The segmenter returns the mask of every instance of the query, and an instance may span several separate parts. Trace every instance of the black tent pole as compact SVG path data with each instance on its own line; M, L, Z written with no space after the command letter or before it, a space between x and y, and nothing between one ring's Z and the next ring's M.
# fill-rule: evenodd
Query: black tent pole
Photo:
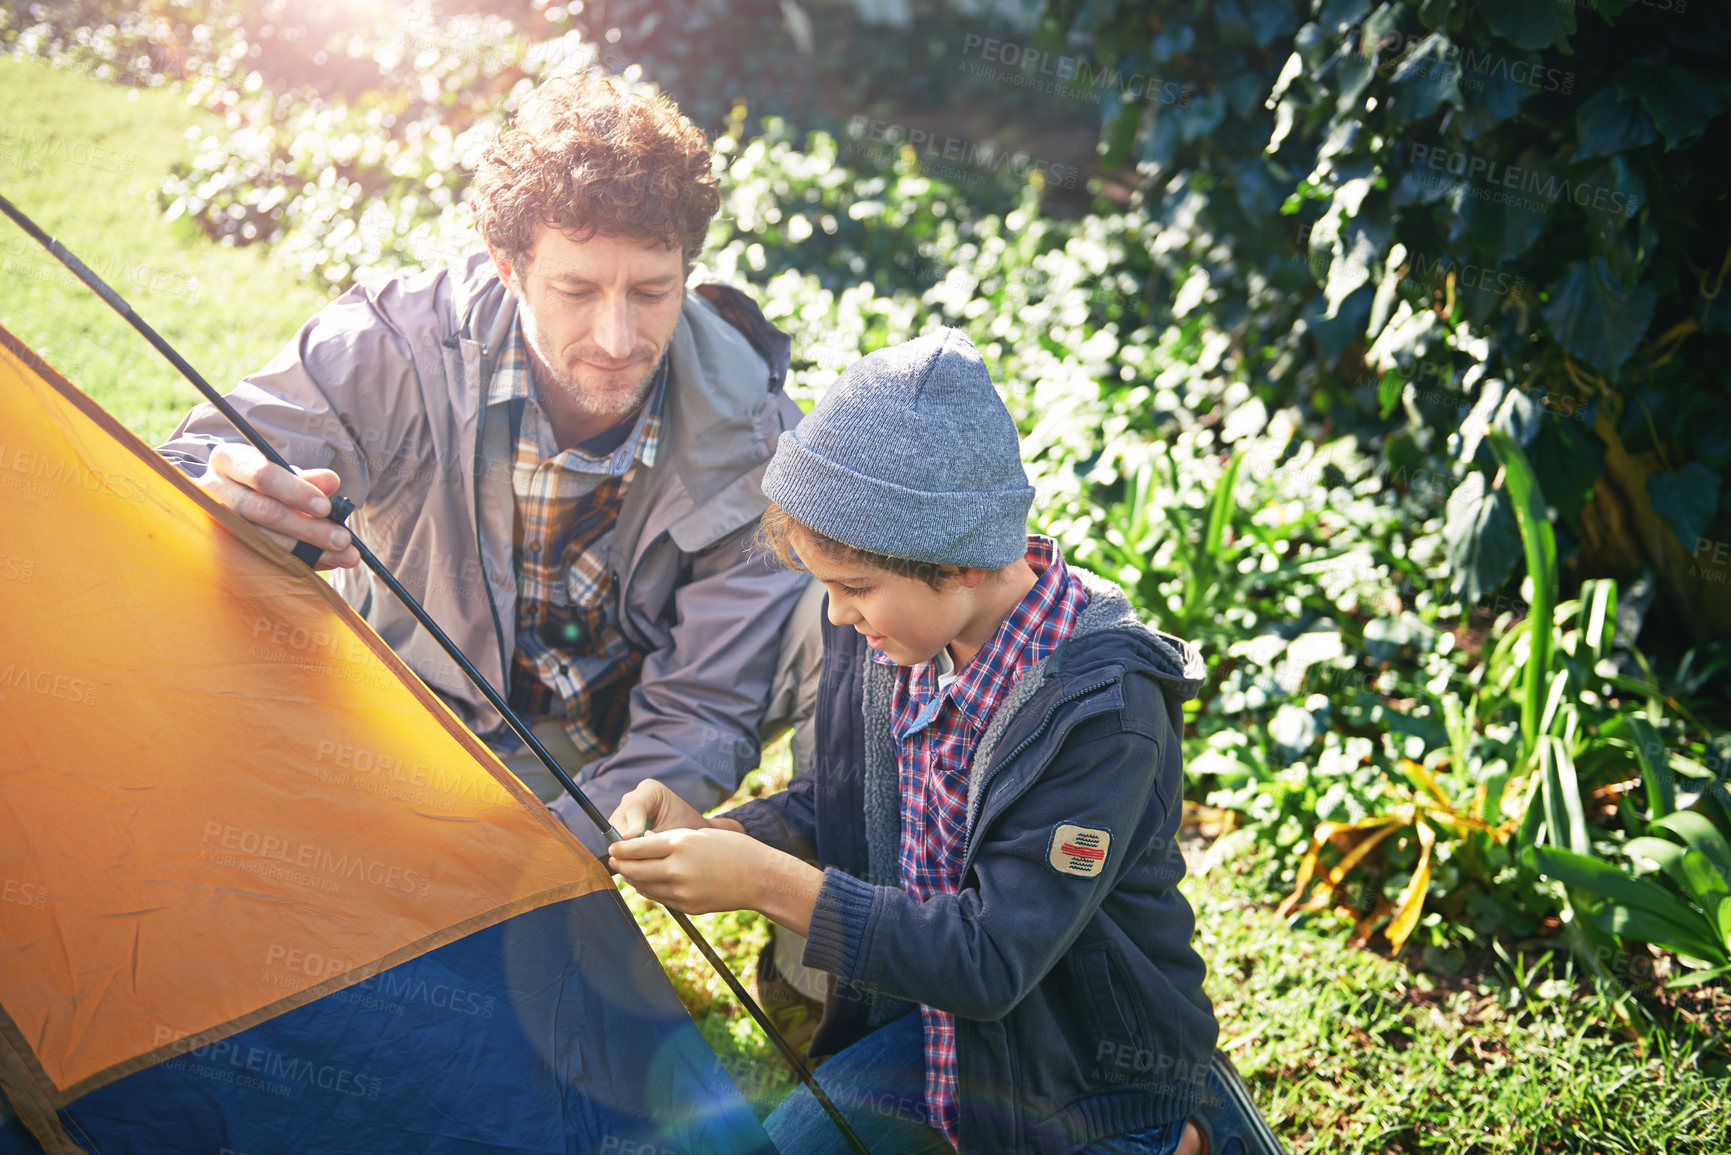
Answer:
M146 339L255 447L272 463L294 472L294 467L150 325L139 316L125 300L56 239L51 237L4 196L0 195L0 210L37 241ZM351 539L366 567L377 576L428 632L603 833L609 845L623 838L499 693L373 552L351 531ZM667 911L779 1049L802 1083L808 1088L857 1155L871 1155L814 1077L809 1067L685 913L667 907ZM333 495L328 519L341 526L356 507L348 499ZM321 551L302 542L292 552L312 569Z

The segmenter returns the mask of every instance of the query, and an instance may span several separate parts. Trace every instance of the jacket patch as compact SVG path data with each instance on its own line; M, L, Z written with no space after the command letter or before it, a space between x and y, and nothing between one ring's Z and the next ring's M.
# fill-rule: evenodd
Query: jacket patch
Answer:
M1065 823L1055 827L1049 845L1048 862L1057 873L1087 878L1098 876L1102 872L1109 853L1111 834L1108 830Z

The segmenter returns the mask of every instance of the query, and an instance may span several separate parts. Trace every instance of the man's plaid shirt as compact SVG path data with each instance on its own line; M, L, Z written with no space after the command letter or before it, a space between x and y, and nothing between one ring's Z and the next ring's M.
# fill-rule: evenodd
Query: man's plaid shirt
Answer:
M585 758L601 757L617 745L627 725L630 692L638 680L643 657L621 632L607 557L623 497L638 469L653 467L659 443L667 364L659 365L649 396L632 425L562 452L534 395L527 347L518 328L513 329L490 385L487 405L508 405L515 435L512 481L516 507L514 554L518 590L509 701L513 709L532 720L555 715Z
M1031 535L1026 557L1038 580L991 638L958 674L952 671L947 649L930 662L898 669L891 704L891 720L897 755L902 833L898 861L901 887L919 900L958 892L964 848L969 771L975 746L1010 689L1030 667L1051 653L1072 631L1089 598L1079 579L1070 573L1053 540ZM953 1145L958 1142L954 1015L922 1005L928 1114ZM891 664L879 651L873 660Z

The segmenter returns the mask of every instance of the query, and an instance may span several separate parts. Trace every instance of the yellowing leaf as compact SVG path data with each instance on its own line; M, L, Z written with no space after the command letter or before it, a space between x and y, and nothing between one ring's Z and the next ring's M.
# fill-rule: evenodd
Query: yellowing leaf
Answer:
M1420 858L1409 883L1397 904L1395 914L1386 933L1395 953L1399 952L1415 927L1421 914L1430 878L1430 856L1435 843L1435 834L1421 818L1414 823L1421 845Z

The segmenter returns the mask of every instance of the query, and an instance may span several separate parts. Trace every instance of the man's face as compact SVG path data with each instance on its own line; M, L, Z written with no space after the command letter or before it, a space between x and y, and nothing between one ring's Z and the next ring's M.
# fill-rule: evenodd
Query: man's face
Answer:
M676 328L682 307L685 269L682 252L635 240L597 235L580 242L553 228L543 229L529 258L519 267L497 252L493 254L504 282L519 302L524 335L541 372L541 380L559 389L574 407L591 418L618 418L634 411L645 399L654 371Z

